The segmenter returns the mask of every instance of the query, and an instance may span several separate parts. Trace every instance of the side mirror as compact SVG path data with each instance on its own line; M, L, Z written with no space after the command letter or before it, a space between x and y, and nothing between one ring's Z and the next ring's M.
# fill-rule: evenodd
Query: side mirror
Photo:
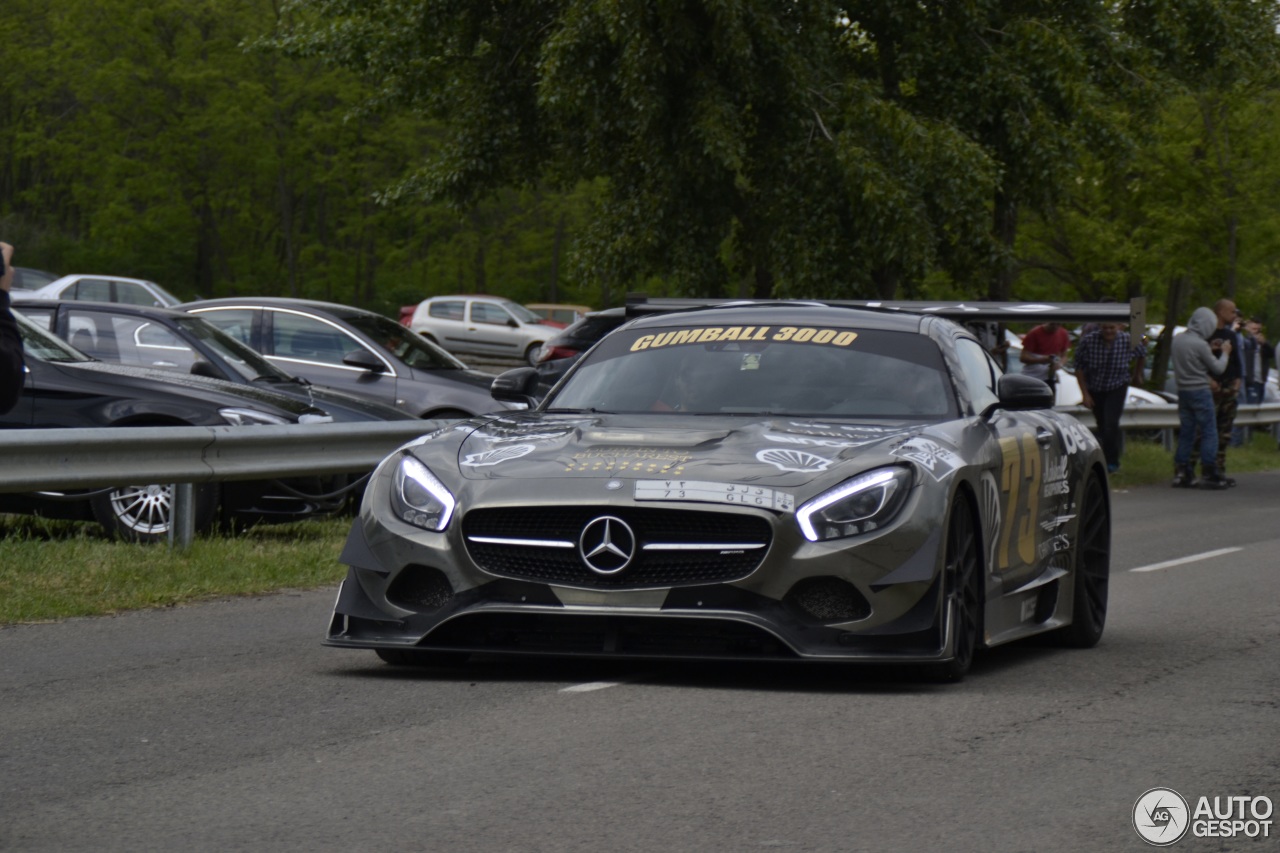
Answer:
M192 364L190 368L189 373L193 375L217 379L225 379L226 377L220 372L209 362L203 359L197 359Z
M1055 403L1054 391L1042 380L1021 374L1006 374L999 379L997 390L1000 407L1009 410L1031 410L1052 408Z
M374 373L382 373L386 371L386 366L378 357L366 350L360 349L346 353L341 361L345 365L356 367Z
M501 402L527 404L531 409L538 404L537 390L539 385L539 373L534 367L522 367L506 371L495 378L491 385L491 397Z
M511 328L519 328L519 322L515 319L509 317L506 322L506 325Z

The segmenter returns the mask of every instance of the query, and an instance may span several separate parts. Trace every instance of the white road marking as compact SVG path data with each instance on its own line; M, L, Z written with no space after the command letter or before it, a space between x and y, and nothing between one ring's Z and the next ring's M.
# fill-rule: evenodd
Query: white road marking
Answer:
M561 688L559 692L574 693L585 693L625 685L651 677L653 673L638 673L613 681L601 681L584 683Z
M618 686L626 682L591 682L575 685L561 689L560 692L575 693L589 692Z
M1186 557L1132 569L1131 572L1148 572L1161 570L1198 561L1214 558L1243 550L1241 547L1229 547Z

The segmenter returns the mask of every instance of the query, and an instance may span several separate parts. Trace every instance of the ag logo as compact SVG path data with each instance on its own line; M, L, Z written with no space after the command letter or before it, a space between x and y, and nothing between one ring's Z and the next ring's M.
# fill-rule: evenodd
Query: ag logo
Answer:
M1190 823L1190 815L1186 800L1173 789L1158 787L1147 791L1138 798L1133 807L1132 822L1135 829L1143 840L1155 846L1169 846L1181 840L1186 833Z

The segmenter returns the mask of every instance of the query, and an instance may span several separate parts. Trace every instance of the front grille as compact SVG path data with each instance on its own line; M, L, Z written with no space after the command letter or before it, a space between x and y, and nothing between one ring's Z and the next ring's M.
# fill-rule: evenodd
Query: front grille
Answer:
M509 578L603 589L623 589L704 584L736 580L751 574L764 559L771 539L771 525L763 518L741 514L639 507L609 508L568 506L477 509L465 514L462 529L468 552L477 565L491 574ZM633 530L636 540L635 557L627 567L614 575L599 575L586 566L577 545L587 524L605 515L621 519ZM476 537L574 543L572 548L543 547L538 545L475 542ZM644 550L645 544L723 546L696 550ZM734 546L759 545L746 549Z

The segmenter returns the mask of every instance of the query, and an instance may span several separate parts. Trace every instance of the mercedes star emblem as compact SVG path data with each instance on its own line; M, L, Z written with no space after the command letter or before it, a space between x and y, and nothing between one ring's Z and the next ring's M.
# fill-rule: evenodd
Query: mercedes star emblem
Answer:
M636 548L636 537L630 527L621 519L611 516L602 516L592 520L584 528L579 541L579 551L586 566L595 573L605 576L616 574L626 568L634 559Z

